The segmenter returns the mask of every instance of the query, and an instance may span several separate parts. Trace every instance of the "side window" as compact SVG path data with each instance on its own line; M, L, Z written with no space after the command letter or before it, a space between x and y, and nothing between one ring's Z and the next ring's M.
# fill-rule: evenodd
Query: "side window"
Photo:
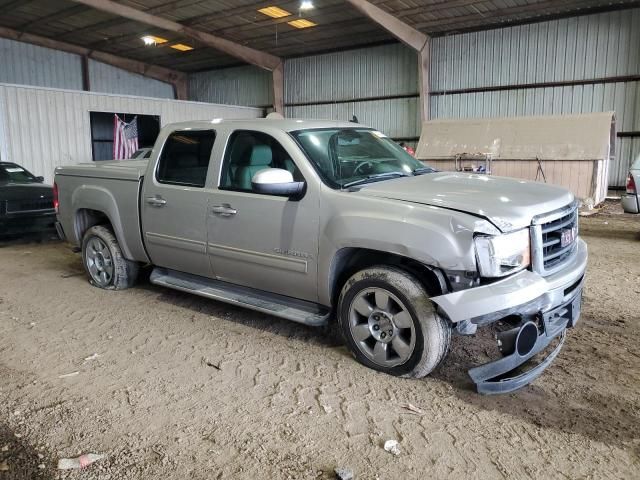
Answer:
M302 180L302 175L288 153L279 142L269 135L262 132L244 131L234 131L229 140L225 154L220 185L222 189L246 191L252 191L251 179L259 171L266 168L277 168L289 170L296 181Z
M215 131L208 130L204 131L177 131L170 134L165 143L160 157L156 172L156 180L161 183L200 187L204 187L215 137Z

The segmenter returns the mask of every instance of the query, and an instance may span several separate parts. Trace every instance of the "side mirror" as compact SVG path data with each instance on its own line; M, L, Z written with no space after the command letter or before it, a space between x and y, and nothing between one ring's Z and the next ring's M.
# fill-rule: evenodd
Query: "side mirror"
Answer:
M39 183L43 183L44 181L44 177L42 176L37 176L36 178L35 176L35 181Z
M252 187L255 192L265 194L290 197L292 199L299 199L304 192L305 186L305 182L295 182L292 174L288 170L275 168L267 168L257 172L252 179Z

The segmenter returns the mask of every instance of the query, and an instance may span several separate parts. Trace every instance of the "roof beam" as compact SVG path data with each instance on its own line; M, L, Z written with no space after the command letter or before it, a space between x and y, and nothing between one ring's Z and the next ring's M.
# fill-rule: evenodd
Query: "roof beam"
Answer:
M421 114L421 120L426 121L429 117L429 98L430 44L430 37L387 12L365 0L345 0L370 19L384 28L401 41L418 52L418 70L419 106Z
M186 94L187 76L185 73L149 64L135 60L117 56L109 53L92 50L76 45L67 43L36 35L19 31L4 27L0 27L0 37L36 45L51 49L63 51L84 57L93 59L100 62L111 65L124 70L151 78L173 85L176 91L178 99L186 100Z
M213 48L251 64L267 70L272 71L279 67L283 61L279 57L248 47L208 33L200 31L177 22L158 16L109 0L71 0L103 11L165 30L172 31L187 36Z
M417 51L421 51L427 43L429 37L420 31L415 29L396 17L390 14L366 0L348 0L346 1L367 17L384 28L401 41Z

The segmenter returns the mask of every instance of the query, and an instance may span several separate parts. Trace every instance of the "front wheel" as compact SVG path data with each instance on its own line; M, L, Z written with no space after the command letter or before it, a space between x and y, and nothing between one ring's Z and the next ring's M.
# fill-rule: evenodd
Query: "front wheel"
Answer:
M83 263L92 284L98 288L120 290L132 287L137 278L139 267L137 263L123 257L122 251L113 232L107 226L97 225L88 229L83 237L82 246Z
M437 314L424 288L414 276L398 268L385 266L379 266L359 271L345 283L338 301L338 321L347 345L357 360L366 366L395 376L424 377L433 371L446 355L450 343L451 329L447 322Z

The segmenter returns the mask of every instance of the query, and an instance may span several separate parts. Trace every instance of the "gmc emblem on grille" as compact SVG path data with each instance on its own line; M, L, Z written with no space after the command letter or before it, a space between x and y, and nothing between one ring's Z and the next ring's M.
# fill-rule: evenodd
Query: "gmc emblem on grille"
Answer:
M569 229L565 229L561 231L561 247L565 247L570 244L573 243L576 237L576 227L573 227Z

